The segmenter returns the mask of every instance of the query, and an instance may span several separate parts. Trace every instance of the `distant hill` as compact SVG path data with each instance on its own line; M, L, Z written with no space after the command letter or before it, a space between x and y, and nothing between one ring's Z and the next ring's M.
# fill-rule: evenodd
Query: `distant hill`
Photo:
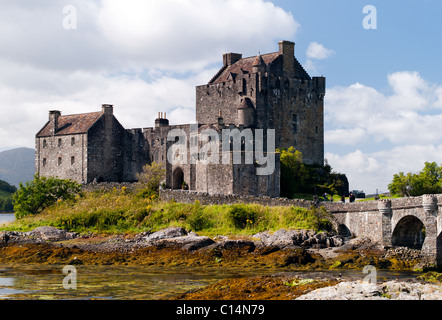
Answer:
M25 182L33 180L33 176L35 172L35 153L34 149L26 148L18 148L9 150L0 152L0 179L7 182L12 185L18 187L19 182Z

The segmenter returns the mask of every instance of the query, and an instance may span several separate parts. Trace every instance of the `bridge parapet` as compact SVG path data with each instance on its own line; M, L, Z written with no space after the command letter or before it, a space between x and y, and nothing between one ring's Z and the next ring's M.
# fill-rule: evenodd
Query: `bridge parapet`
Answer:
M423 195L422 202L423 207L425 211L427 214L431 214L437 216L438 203L438 199L437 195Z
M391 214L392 212L392 201L388 199L380 199L378 202L378 209L380 213L387 214Z

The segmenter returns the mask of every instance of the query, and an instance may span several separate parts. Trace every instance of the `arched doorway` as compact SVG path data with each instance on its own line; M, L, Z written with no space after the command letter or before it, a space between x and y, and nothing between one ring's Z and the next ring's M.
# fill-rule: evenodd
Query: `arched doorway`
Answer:
M414 216L405 216L398 222L393 232L392 237L392 246L401 246L421 250L425 239L425 227L421 220Z
M173 184L172 182L173 189L181 189L182 186L184 181L184 174L183 170L179 167L178 167L174 170L173 175Z

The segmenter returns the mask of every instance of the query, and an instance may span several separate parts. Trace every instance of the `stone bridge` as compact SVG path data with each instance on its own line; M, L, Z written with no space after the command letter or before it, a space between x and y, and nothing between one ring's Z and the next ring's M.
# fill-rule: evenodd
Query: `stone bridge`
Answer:
M335 217L338 230L341 234L346 234L361 237L367 237L382 244L386 247L393 246L403 246L421 250L422 256L428 263L442 267L442 195L425 195L420 197L415 197L351 203L327 203L323 206Z
M440 195L426 195L419 197L348 203L336 202L324 202L320 203L335 217L335 226L340 233L361 237L367 237L387 247L392 246L403 246L420 249L423 257L429 263L442 267L442 194ZM293 206L309 208L315 203L310 201L294 199L230 195L211 195L199 192L178 190L164 190L160 188L160 197L166 201L174 200L178 202L193 203L198 200L202 205L219 204L254 203L269 206Z

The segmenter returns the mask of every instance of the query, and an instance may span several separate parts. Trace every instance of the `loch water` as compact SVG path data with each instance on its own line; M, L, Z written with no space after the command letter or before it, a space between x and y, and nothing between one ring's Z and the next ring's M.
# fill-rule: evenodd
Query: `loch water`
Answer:
M279 270L271 269L254 270L234 269L205 269L176 267L166 268L139 266L70 266L66 271L65 266L59 265L5 265L0 267L0 299L6 300L55 300L74 299L89 300L93 299L114 300L158 300L169 299L179 294L215 283L223 279L275 274L288 271L283 269ZM416 278L417 273L410 272L378 271L377 278L383 281L395 279L410 280ZM360 270L334 270L325 272L337 276L350 276L354 279L363 280L367 275ZM313 272L299 271L305 277L317 278L319 273ZM295 276L297 272L290 271L290 275Z

